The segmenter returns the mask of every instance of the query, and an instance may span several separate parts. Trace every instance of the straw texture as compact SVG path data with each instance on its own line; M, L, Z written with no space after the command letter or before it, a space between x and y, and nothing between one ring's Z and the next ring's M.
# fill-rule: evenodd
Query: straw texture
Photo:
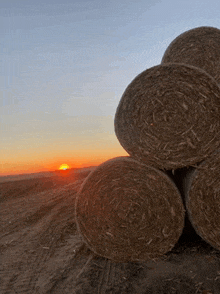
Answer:
M172 249L178 240L183 230L184 224L185 211L179 191L172 180L163 172L147 166L136 161L129 157L117 157L103 163L94 170L88 177L83 184L77 196L76 203L76 221L79 233L83 236L85 242L92 251L99 255L118 262L149 260L163 255Z
M189 179L186 186L186 193L185 193L187 213L192 224L192 225L199 236L216 249L220 250L220 151L217 151L204 161L190 174Z
M127 87L118 105L115 116L115 133L122 147L134 158L139 161L161 169L175 169L194 164L204 159L220 147L220 89L214 79L204 71L196 67L183 64L165 64L155 66L144 71L135 78Z
M163 64L168 62L175 63L183 63L195 66L200 68L204 70L208 73L220 84L220 30L217 28L205 26L200 27L196 28L186 31L174 39L170 44L163 55L161 63Z

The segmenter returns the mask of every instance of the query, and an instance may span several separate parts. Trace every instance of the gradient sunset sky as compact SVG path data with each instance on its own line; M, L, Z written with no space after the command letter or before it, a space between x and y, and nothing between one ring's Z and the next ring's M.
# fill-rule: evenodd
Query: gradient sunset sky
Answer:
M120 145L114 132L114 115L122 94L130 82L140 73L148 68L159 64L167 47L174 38L185 31L200 26L209 26L220 28L220 2L215 0L186 0L182 1L170 0L88 0L0 0L1 57L1 89L0 108L1 112L0 145L0 175L31 173L58 169L61 164L66 163L72 168L97 165L113 157L128 155Z

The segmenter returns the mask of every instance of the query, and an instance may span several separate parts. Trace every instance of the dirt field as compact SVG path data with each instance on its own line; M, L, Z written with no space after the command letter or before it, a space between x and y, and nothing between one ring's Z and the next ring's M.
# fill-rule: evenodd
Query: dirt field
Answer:
M187 226L174 249L158 260L142 263L116 263L104 258L95 255L85 246L77 232L74 217L74 207L76 194L81 184L90 171L86 170L85 172L63 176L59 174L51 177L35 178L0 183L0 209L1 213L0 224L0 244L1 252L0 275L0 294L26 293L35 294L53 293L66 294L92 294L121 294L125 293L136 294L158 293L165 294L173 293L188 294L198 293L209 294L220 294L220 253L198 237L187 222Z

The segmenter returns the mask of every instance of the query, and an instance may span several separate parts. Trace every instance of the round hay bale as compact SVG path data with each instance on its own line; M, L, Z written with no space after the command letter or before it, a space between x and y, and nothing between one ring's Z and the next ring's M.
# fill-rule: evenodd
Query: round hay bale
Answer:
M198 235L205 241L215 248L220 250L220 150L211 155L211 156L200 164L191 175L187 184L185 193L187 213L191 223Z
M195 28L187 31L181 34L173 40L167 48L164 54L161 62L162 64L171 62L172 63L183 63L195 66L200 68L204 70L209 74L220 84L220 30L217 28L205 26Z
M220 147L220 88L214 79L204 71L193 66L182 64L169 64L155 66L144 71L135 78L127 87L118 105L115 116L115 133L121 145L134 159L160 169L170 170L192 165L204 159L209 155Z
M195 167L189 166L191 167L186 167L174 170L175 171L166 171L167 174L171 177L178 189L181 195L184 207L186 209L186 202L185 196L186 192L186 187L188 187L189 183L189 179L191 178L191 174L195 171ZM196 241L201 240L201 238L195 231L189 219L188 215L187 210L186 210L185 215L185 222L183 231L178 243L184 243L182 242L189 244L189 242L195 244Z
M138 162L130 157L116 157L105 162L98 166L86 179L77 195L76 202L76 222L78 230L89 248L98 255L102 256L117 262L138 261L148 260L162 256L173 248L181 235L184 225L185 211L179 191L172 180L163 172L147 166Z

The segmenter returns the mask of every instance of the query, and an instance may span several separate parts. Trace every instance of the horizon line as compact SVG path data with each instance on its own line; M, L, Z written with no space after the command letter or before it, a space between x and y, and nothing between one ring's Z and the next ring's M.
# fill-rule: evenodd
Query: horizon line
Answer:
M79 167L75 168L75 167L73 168L69 168L65 170L59 169L45 171L41 171L30 173L13 174L5 174L1 175L0 173L0 178L9 177L24 176L38 174L47 174L56 172L60 172L64 171L71 170L81 169L95 167L99 165L89 165L91 166Z

